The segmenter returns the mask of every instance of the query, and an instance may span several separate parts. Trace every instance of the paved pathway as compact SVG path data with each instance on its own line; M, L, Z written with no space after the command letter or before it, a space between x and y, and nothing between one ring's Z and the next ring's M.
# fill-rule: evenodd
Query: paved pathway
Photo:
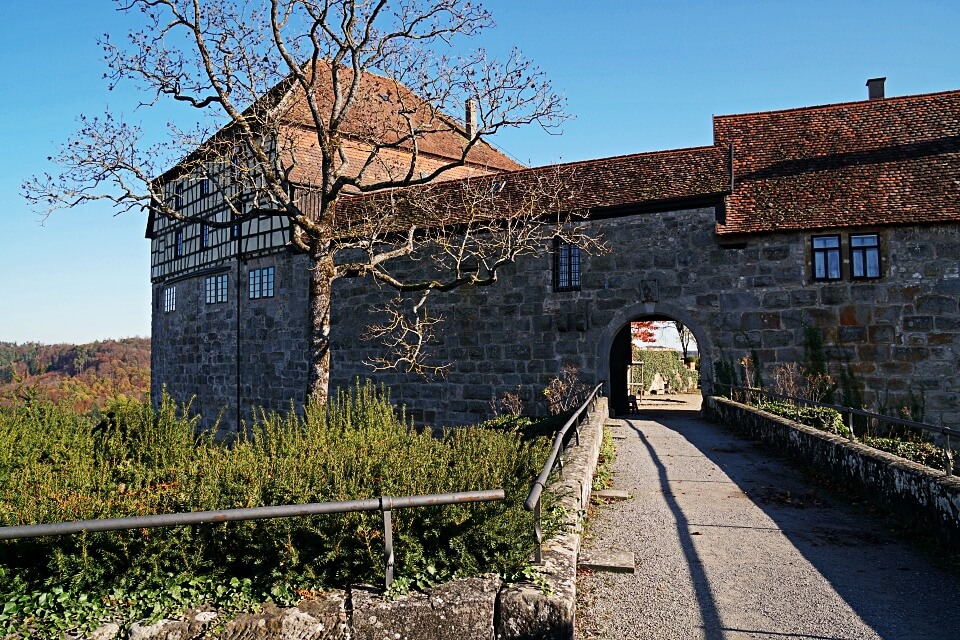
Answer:
M842 504L838 498L805 482L801 474L748 441L742 440L719 426L699 420L694 406L679 405L680 411L663 411L669 404L662 403L635 419L624 420L613 430L627 437L617 441L618 457L614 467L614 488L629 490L632 499L595 508L583 552L606 549L636 552L636 574L582 573L578 582L578 638L653 639L811 638L819 640L960 638L960 574L937 568L933 559L897 540L879 520Z

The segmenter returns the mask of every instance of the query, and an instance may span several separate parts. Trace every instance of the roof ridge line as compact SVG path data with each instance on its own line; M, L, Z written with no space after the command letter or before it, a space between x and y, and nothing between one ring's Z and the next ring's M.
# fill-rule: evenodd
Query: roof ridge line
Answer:
M828 110L836 108L847 108L857 106L880 105L892 102L901 102L911 100L928 99L951 94L960 95L960 90L944 90L944 91L888 97L880 99L871 99L797 107L719 115L713 115L713 121L771 114L821 110Z

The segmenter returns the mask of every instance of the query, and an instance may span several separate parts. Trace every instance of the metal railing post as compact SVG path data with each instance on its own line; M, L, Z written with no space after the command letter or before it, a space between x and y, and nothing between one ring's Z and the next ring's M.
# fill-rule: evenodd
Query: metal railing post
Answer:
M394 579L394 566L395 560L392 535L392 498L380 496L380 507L383 516L384 530L384 541L385 549L384 553L385 567L385 589L389 589Z
M538 496L534 509L534 518L536 546L535 547L535 564L542 565L542 544L543 534L541 522L541 500Z
M953 475L953 453L949 434L945 434L945 473L948 477Z
M849 430L848 439L851 441L856 441L854 433L854 415L852 411L847 411L847 425Z

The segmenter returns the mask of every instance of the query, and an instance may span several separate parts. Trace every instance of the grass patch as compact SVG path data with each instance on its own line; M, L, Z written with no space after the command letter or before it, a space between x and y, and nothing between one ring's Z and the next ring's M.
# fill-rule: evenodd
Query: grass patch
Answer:
M603 433L599 453L597 465L594 475L592 485L592 490L595 491L609 488L612 484L612 467L616 457L616 448L613 439L611 430L607 427L603 427Z
M493 571L509 578L521 574L532 550L532 516L521 509L532 479L539 471L548 453L548 440L524 436L519 429L489 428L456 429L437 434L419 432L394 410L383 390L361 386L322 405L307 406L305 416L263 414L252 427L250 437L227 448L196 432L194 421L165 397L156 411L144 403L129 402L113 406L114 419L102 422L38 401L0 413L0 526L267 505L333 501L499 488L506 491L506 501L400 510L393 514L397 577L418 585ZM297 592L383 580L381 513L371 512L65 536L0 542L0 633L55 635L64 630L90 631L106 619L126 624L134 620L180 614L186 605L208 605L226 611L243 610L268 599L284 605L298 600Z

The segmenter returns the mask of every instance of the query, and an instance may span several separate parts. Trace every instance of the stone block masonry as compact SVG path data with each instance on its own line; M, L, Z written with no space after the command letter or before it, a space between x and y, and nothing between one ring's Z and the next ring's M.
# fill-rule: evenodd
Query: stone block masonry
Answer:
M844 277L838 281L813 281L811 238L819 232L768 233L733 243L714 234L716 213L712 207L662 213L641 213L585 222L590 232L605 241L608 252L583 257L580 291L553 292L551 253L520 259L495 287L462 290L430 296L430 313L444 319L434 350L435 362L452 364L443 379L425 380L395 372L379 372L375 378L391 387L394 397L419 419L444 424L470 424L489 417L490 402L520 386L529 406L542 399L542 390L568 364L576 366L586 384L611 380L611 349L615 335L632 320L662 316L680 320L693 330L700 350L702 377L709 386L715 361L757 354L763 378L770 382L779 363L803 362L804 329L811 327L821 330L834 379L849 365L862 389L866 407L908 405L910 393L925 400L927 422L960 427L960 313L957 301L960 288L960 225L892 226L874 230L881 238L881 278L853 281L847 253L842 256ZM380 353L381 346L360 337L372 310L390 296L362 278L337 282L333 335L333 384L346 386L356 377L372 375L362 362Z

